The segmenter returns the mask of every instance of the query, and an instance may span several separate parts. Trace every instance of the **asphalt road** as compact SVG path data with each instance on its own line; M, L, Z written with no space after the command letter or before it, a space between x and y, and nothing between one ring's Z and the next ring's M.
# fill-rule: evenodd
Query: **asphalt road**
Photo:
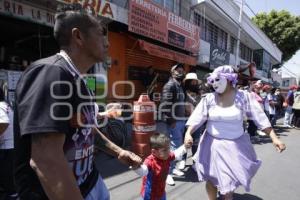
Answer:
M300 200L300 130L292 129L279 129L280 138L287 144L287 150L281 154L276 152L269 138L265 138L258 142L254 143L254 146L259 159L263 161L262 165L255 177L252 180L250 193L246 193L243 188L239 188L234 195L234 199L239 200ZM111 200L138 200L141 183L141 178L114 159L106 160L102 158L97 158L96 162L98 167L111 194ZM191 162L189 158L185 171L186 173L184 177L175 177L176 185L174 186L167 186L167 200L188 200L207 199L205 188L205 184L197 182L197 176L190 166Z

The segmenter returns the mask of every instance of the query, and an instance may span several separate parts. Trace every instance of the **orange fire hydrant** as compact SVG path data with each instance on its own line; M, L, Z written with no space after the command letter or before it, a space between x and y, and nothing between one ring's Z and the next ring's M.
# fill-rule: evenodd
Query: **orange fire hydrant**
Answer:
M148 95L146 95L142 94L139 98L139 100L134 102L133 115L133 123L132 144L132 151L138 155L143 158L147 157L151 152L150 145L150 139L151 135L155 132L156 128L155 115L156 107L155 103L150 100Z

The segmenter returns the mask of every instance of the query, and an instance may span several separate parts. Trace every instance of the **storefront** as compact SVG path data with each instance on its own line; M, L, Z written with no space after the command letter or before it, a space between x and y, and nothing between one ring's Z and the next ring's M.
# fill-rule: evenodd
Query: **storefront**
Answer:
M158 75L156 83L157 86L153 92L160 93L163 85L167 82L170 76L170 70L173 65L177 63L185 63L187 70L189 65L196 65L196 60L195 58L182 53L153 44L144 40L138 39L129 33L124 33L122 34L114 32L109 32L109 38L110 46L111 66L108 70L108 101L127 101L131 102L137 99L141 93L145 93L147 88L143 83L143 79L147 77L147 69L151 66L154 71Z
M110 44L109 51L109 56L105 62L97 64L90 72L96 74L96 77L90 76L88 79L88 84L91 89L95 91L96 95L101 97L102 102L104 97L108 102L115 101L127 101L131 102L137 99L140 94L146 91L145 87L142 83L142 77L146 75L144 70L151 65L155 72L159 74L156 90L160 93L163 85L168 79L170 75L169 71L172 65L178 62L186 64L187 71L190 65L192 66L196 65L196 57L190 56L199 51L199 28L184 20L163 8L160 7L147 1L130 1L129 11L104 0L92 1L78 1L86 8L92 9L103 20L108 22L108 39ZM49 56L55 53L59 50L53 37L54 14L57 4L63 1L28 1L0 0L0 21L6 28L1 31L0 47L0 68L4 69L22 71L32 62L40 58ZM64 0L65 3L70 3L70 0ZM97 76L100 74L104 76Z
M2 26L0 34L0 85L6 89L9 97L9 101L13 101L15 86L21 73L33 62L38 59L53 55L59 51L58 46L53 36L53 28L55 21L55 12L59 3L64 1L29 0L25 1L9 0L0 0L0 22ZM107 88L107 62L97 64L88 72L91 74L97 74L87 78L88 85L98 97L99 95L98 102L105 101ZM103 20L111 21L116 20L126 23L127 20L124 9L120 9L115 5L103 0L99 0L97 4L94 7L96 14ZM83 6L87 7L90 6L87 1L82 1ZM70 2L69 0L65 0L66 4Z
M187 71L190 66L196 66L196 57L192 55L199 51L199 29L189 22L149 1L135 1L131 0L129 4L128 19L128 27L110 32L109 34L111 66L108 71L108 87L111 91L108 92L108 101L133 101L137 99L140 94L146 92L146 87L142 84L143 77L147 76L146 69L151 65L157 75L158 73L156 92L160 93L163 85L168 79L170 75L170 69L174 64L179 62L186 64Z
M21 73L23 72L30 63L40 58L45 57L57 52L58 48L54 39L53 36L52 26L54 25L54 20L55 4L52 2L42 2L38 5L34 4L30 1L0 0L0 22L1 26L0 39L0 67L1 71L0 80L1 87L5 89L7 93L9 102L12 102L14 98L14 92L16 85Z

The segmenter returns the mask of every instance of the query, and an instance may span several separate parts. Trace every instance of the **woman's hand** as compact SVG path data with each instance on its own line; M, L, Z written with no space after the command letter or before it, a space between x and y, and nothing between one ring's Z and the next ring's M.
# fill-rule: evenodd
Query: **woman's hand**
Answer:
M279 139L275 139L274 141L273 139L273 144L277 151L280 153L286 149L286 147L284 143L280 140Z
M274 146L279 153L280 153L286 149L286 147L284 143L280 140L278 138L276 134L272 128L270 127L263 130L263 132L264 132L268 135L269 135L272 140Z
M191 148L193 143L193 139L190 133L187 131L185 135L184 144L186 148Z

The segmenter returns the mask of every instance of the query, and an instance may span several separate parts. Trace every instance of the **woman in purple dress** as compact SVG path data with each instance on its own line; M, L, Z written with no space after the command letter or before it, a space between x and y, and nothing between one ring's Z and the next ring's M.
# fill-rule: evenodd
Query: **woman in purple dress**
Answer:
M199 181L206 181L206 189L208 194L209 200L215 200L217 196L217 191L219 191L225 200L231 200L234 190L239 186L244 186L245 190L249 192L251 179L256 173L262 162L256 158L256 154L250 140L249 135L245 133L243 126L243 121L246 117L254 121L258 128L262 130L271 137L272 141L278 152L282 152L286 148L284 143L279 140L271 126L269 121L259 104L249 92L236 90L237 75L231 66L220 66L213 71L208 78L208 82L213 86L215 92L209 94L201 100L192 114L186 124L188 127L185 137L185 144L189 146L193 143L192 133L199 127L206 122L206 131L201 138L196 155L196 170L198 175Z

